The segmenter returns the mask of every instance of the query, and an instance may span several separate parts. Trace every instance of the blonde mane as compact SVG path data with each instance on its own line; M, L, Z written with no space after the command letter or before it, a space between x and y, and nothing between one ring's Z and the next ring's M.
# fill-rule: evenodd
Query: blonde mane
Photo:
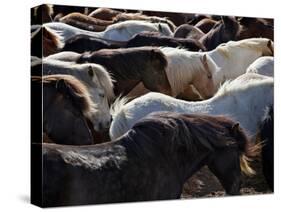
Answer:
M160 47L160 50L164 53L168 60L168 67L166 73L171 86L173 95L180 94L178 93L183 92L189 82L191 82L192 78L195 74L200 74L205 68L202 59L204 53L187 51L186 49L182 48ZM207 63L209 71L213 74L219 69L212 59L206 54ZM174 70L168 70L172 68Z
M103 66L96 64L89 64L92 66L96 67L95 70L95 74L96 74L99 81L103 88L104 88L107 99L111 102L115 99L115 95L113 89L114 85L113 84L115 81L111 75L106 70Z
M259 51L263 52L266 50L270 50L268 46L267 46L269 42L272 42L271 45L274 43L270 40L266 38L249 38L251 39L246 39L238 41L230 41L226 43L224 43L218 46L215 50L227 58L229 58L233 52L234 51L238 48L246 48L255 51Z

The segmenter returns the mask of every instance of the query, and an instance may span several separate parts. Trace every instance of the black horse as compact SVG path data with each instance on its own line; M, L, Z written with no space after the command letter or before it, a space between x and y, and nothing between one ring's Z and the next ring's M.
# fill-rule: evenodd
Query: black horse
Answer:
M274 191L274 136L274 125L273 106L270 106L267 110L260 126L260 138L264 145L262 149L262 155L263 173L268 184L271 190Z
M166 112L150 115L139 122L123 136L112 142L89 146L68 146L52 144L43 144L43 203L43 207L51 206L123 202L176 199L180 197L184 182L203 166L207 165L219 180L228 194L234 195L239 194L241 178L241 170L247 174L254 173L247 161L247 157L255 155L256 151L238 124L222 116L188 115ZM42 146L34 143L32 151L38 151Z

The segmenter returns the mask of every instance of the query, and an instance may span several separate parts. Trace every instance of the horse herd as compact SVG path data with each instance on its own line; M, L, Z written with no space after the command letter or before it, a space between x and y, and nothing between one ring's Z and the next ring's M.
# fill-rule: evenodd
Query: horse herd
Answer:
M205 165L215 175L225 190L226 194L233 195L240 194L242 175L250 176L255 174L255 170L250 161L260 156L263 169L263 174L269 187L273 191L273 48L273 21L269 19L156 12L115 10L107 8L90 9L51 5L43 5L32 10L31 45L31 72L32 93L43 87L43 141L33 141L32 147L34 151L43 147L43 205L48 206L174 199L180 198L184 183Z

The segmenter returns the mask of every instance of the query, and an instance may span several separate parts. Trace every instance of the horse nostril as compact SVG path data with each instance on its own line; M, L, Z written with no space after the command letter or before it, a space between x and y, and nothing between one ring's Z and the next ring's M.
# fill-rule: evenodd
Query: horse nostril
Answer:
M112 115L110 118L110 124L113 120Z

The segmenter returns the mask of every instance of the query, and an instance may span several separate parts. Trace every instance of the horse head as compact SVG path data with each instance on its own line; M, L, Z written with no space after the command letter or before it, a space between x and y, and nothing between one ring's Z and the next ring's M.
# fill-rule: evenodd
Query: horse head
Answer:
M200 72L197 73L192 82L193 86L197 89L200 94L204 99L212 97L216 91L214 82L213 77L214 72L217 71L217 68L215 64L210 57L205 54L203 54L203 55L200 59L201 64L201 68Z
M69 75L50 75L42 77L43 87L43 128L45 133L55 142L60 144L77 145L86 145L93 144L93 135L92 126L90 122L90 117L87 115L91 109L91 101L88 95L84 95L86 88L79 80Z

